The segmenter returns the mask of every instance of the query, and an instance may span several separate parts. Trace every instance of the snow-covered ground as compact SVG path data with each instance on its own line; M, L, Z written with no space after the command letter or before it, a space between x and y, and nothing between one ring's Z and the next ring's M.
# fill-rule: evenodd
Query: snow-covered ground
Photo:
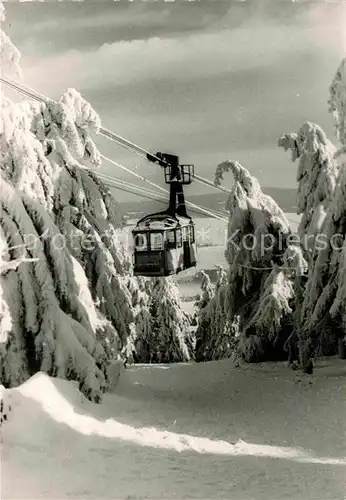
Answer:
M342 500L346 495L346 362L338 359L319 360L314 376L304 376L290 370L283 364L252 365L236 368L228 360L203 364L158 365L130 367L121 374L120 381L113 393L106 394L102 405L91 404L82 397L75 384L38 374L21 386L6 393L7 403L11 403L12 409L2 429L1 456L1 499L138 499L225 498L235 500Z

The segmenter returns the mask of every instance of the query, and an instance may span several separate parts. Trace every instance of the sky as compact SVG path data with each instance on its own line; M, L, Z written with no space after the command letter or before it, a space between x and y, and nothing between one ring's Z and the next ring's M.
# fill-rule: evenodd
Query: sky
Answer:
M317 1L297 0L243 0L231 1L211 0L166 2L162 1L85 1L81 2L60 2L54 1L18 3L14 1L5 3L7 17L2 27L22 53L23 82L56 100L69 87L76 88L93 106L100 115L104 126L153 152L164 151L177 154L183 163L193 163L198 174L212 179L218 163L227 159L238 160L256 176L264 187L296 187L296 165L291 163L290 155L277 147L277 139L281 134L298 130L305 120L309 120L322 126L331 139L335 141L332 117L328 112L328 88L339 64L346 51L346 3L342 0ZM103 153L163 186L163 171L105 139L98 139L98 144ZM101 170L127 179L131 178L105 163ZM210 192L208 188L196 183L187 189L193 194Z

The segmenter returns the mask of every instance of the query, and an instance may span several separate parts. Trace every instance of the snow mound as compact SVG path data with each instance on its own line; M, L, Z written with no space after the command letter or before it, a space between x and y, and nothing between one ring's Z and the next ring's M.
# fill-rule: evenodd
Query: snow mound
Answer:
M248 365L236 370L229 360L199 364L187 363L168 365L137 365L129 368L122 374L114 392L106 394L102 404L95 404L87 400L79 391L76 383L50 377L42 373L37 374L21 386L5 391L11 399L12 411L2 430L1 456L3 473L1 489L4 499L41 499L94 498L105 499L153 498L172 499L172 490L177 498L233 498L237 500L272 500L287 498L291 500L333 500L344 496L346 458L345 447L342 442L346 398L341 384L346 370L340 360L320 362L320 368L312 378L306 379L278 364Z
M202 454L216 454L220 455L270 457L312 463L340 465L346 466L346 458L331 458L317 457L299 448L248 443L240 439L235 443L231 443L224 440L218 440L159 430L153 427L136 428L119 422L112 418L101 421L80 411L83 406L88 404L86 398L79 392L76 384L60 379L52 379L41 371L19 387L13 391L18 397L13 401L21 402L21 416L27 420L34 417L37 425L43 414L50 417L52 423L62 423L81 434L125 441L141 446L173 450L177 452L190 451ZM40 445L35 437L36 446ZM20 395L26 399L21 400Z

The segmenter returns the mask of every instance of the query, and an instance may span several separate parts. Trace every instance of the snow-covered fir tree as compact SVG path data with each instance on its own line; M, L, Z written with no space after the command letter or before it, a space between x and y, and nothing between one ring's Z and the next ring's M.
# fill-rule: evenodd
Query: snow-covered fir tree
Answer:
M336 130L336 135L343 147L338 151L337 156L340 156L346 146L346 110L345 106L346 98L346 57L344 57L338 67L330 87L330 94L328 103L329 105L329 109L333 116Z
M192 325L197 326L199 319L200 312L205 308L212 298L214 294L214 288L211 282L210 277L204 270L198 272L198 276L201 280L200 286L202 291L196 295L194 303L194 312L192 316Z
M334 196L339 170L339 166L334 157L336 149L319 126L310 122L305 122L297 133L285 134L278 140L278 145L286 150L290 149L292 153L292 161L299 160L297 175L298 188L297 197L297 214L302 216L298 229L298 234L305 251L313 251L314 244L318 244L318 236L321 232L329 205Z
M221 359L229 357L233 354L237 332L237 324L236 317L231 324L228 317L225 306L225 300L227 289L227 274L221 266L217 266L217 280L215 286L211 290L211 283L203 277L201 282L204 300L200 304L203 306L198 310L196 336L196 361L200 362Z
M200 286L202 292L198 294L194 304L197 327L195 334L196 336L196 343L195 354L197 362L205 361L206 357L205 348L206 341L208 342L210 335L210 319L207 314L207 307L214 295L215 291L208 274L203 269L198 273L201 280Z
M274 266L264 284L255 314L251 318L239 339L238 349L245 359L268 359L272 360L281 359L286 359L287 354L292 355L292 343L295 331L295 313L300 307L301 296L295 290L302 290L301 282L305 277L308 267L299 244L290 244L284 253L282 264Z
M91 399L99 400L106 385L107 364L120 350L126 347L129 335L134 327L134 314L129 286L131 279L126 273L128 258L118 244L117 230L121 222L116 205L109 191L92 170L100 164L100 156L90 134L100 128L100 117L76 90L69 89L58 102L30 103L25 101L15 105L1 94L0 143L1 195L0 229L1 247L0 306L0 382L6 386L17 385L39 370L44 371L51 375L79 380L82 391ZM2 33L1 58L6 62L19 62L19 53Z
M218 165L215 176L215 183L220 184L225 171L231 171L235 179L227 204L229 212L228 233L227 245L225 255L229 264L227 290L225 296L225 310L234 331L239 332L238 337L239 354L249 361L256 361L283 357L282 349L275 351L274 340L277 346L277 338L281 339L280 345L284 344L288 334L285 327L281 331L279 326L287 311L285 300L276 300L277 310L273 316L273 322L276 332L275 339L270 331L262 327L261 318L267 320L267 316L256 316L264 293L268 294L268 279L274 267L283 265L285 252L290 242L291 230L285 214L272 198L262 192L259 182L242 166L238 162L228 161ZM279 290L275 289L285 297L287 293L286 288Z
M296 297L296 340L298 344L301 364L305 371L311 371L311 359L319 354L334 354L338 344L341 355L345 356L346 312L346 280L345 276L346 262L346 167L340 158L346 144L345 130L346 84L344 59L337 71L331 86L329 104L334 117L338 138L343 145L339 151L328 141L320 127L306 122L298 134L290 134L280 139L279 144L294 151L293 160L299 158L298 177L299 186L298 193L298 211L303 215L299 235L304 238L302 247L308 257L309 271L306 283L300 284L301 288L296 290L296 295L300 294L301 302ZM307 246L305 236L314 236L313 245Z
M155 352L153 326L153 320L150 309L151 299L151 292L152 284L150 279L142 277L138 277L138 286L134 287L135 296L133 302L135 318L135 328L132 335L130 335L129 339L131 343L131 353L132 351L131 361L139 363L149 363L152 359L152 352Z
M185 362L193 359L195 345L194 336L191 331L190 326L190 317L182 310L179 289L171 278L155 278L152 280L150 306L150 312L152 319L152 331L150 337L151 344L148 348L150 355L150 362L157 363Z
M203 270L199 271L199 276L201 279L201 283L200 285L201 289L201 293L198 295L194 305L197 310L201 310L201 309L205 308L212 298L214 294L214 288L211 282L209 275Z

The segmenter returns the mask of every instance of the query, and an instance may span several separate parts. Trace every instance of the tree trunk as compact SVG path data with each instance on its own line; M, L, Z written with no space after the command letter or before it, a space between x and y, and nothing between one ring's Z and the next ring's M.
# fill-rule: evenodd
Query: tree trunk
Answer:
M346 342L345 337L342 337L338 339L338 350L339 358L342 359L346 359Z

